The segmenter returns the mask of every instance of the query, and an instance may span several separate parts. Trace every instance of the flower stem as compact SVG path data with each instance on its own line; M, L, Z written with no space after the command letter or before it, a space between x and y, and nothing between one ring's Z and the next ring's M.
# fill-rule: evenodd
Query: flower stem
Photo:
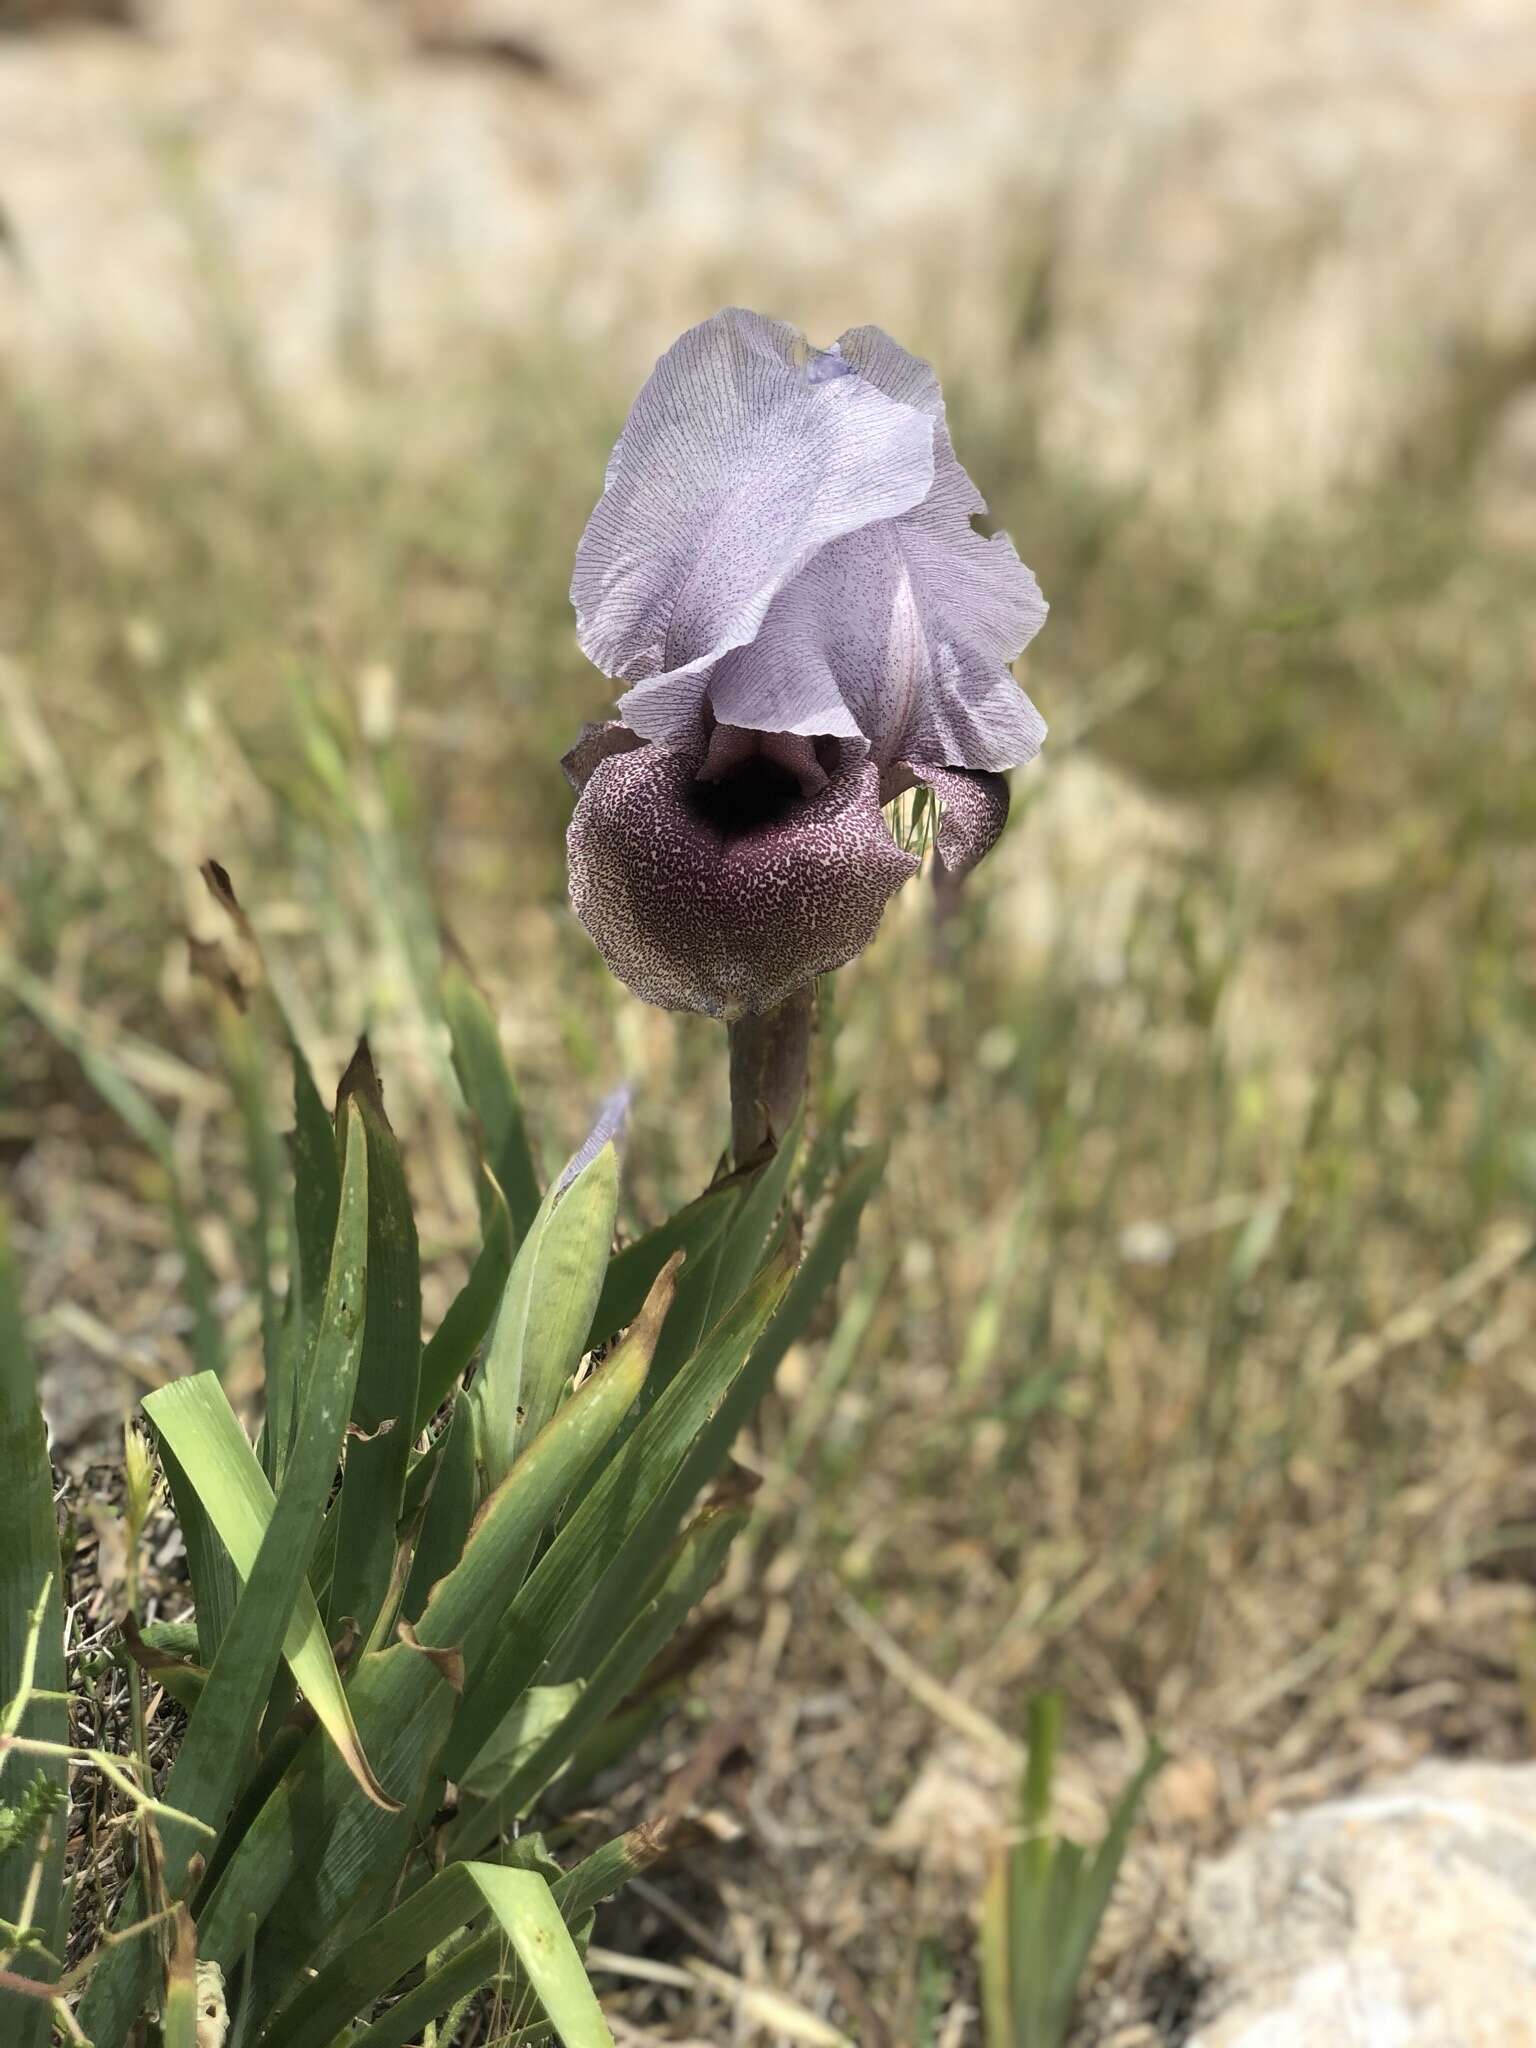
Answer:
M815 985L812 981L771 1011L746 1015L729 1025L732 1157L738 1169L756 1158L771 1144L778 1143L790 1125L805 1091L815 1010Z

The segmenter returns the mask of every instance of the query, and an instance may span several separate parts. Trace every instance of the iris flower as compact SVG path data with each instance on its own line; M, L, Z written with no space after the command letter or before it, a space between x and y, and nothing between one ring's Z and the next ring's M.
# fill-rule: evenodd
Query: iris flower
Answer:
M1008 816L1007 771L1038 754L1046 727L1008 666L1043 624L1047 605L1006 534L984 538L971 523L986 506L953 451L936 373L876 327L855 328L821 351L788 325L732 308L688 331L662 356L638 397L608 464L604 490L578 547L571 593L583 652L624 689L614 721L587 727L564 763L579 797L567 837L572 904L612 970L649 1002L731 1019L772 1009L818 974L846 963L872 939L887 901L920 865L892 836L881 807L915 786L931 791L938 810L935 856L950 875L967 873L993 845Z

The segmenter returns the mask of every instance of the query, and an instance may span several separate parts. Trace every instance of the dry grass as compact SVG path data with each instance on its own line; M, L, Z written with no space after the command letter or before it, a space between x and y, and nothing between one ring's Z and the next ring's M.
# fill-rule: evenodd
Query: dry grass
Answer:
M917 890L825 1003L819 1109L893 1140L892 1168L835 1325L796 1355L746 1457L762 1472L759 1524L735 1561L683 1707L600 1798L610 1819L649 1811L669 1773L685 1769L699 1844L608 1916L599 1939L650 1970L602 1978L620 2041L969 2041L971 1912L989 1838L1005 1822L1023 1698L1043 1682L1069 1693L1066 1821L1090 1828L1154 1725L1173 1750L1106 1937L1085 2040L1172 2041L1189 2009L1179 1909L1189 1860L1259 1813L1435 1751L1522 1754L1531 1734L1520 1674L1536 1623L1533 1016L1531 598L1521 566L1479 522L1476 403L1405 451L1391 487L1283 530L1205 531L1041 465L998 394L956 410L1000 515L1016 512L1055 608L1030 678L1059 735L1006 843L957 916L940 923ZM638 1085L628 1222L652 1219L699 1184L724 1139L723 1050L705 1022L643 1012L607 983L562 905L560 744L604 694L570 647L563 581L611 422L576 388L525 363L489 382L472 370L424 448L387 396L366 436L321 450L281 424L234 460L78 435L57 418L0 419L0 621L1 989L7 1048L0 1136L63 1457L97 1458L115 1399L186 1363L188 1330L164 1196L172 1176L193 1214L240 1357L255 1358L248 1205L210 995L188 966L205 854L231 868L326 1080L368 1023L421 1207L431 1314L459 1274L475 1213L428 1001L435 903L492 987L544 1143L556 1155L617 1069ZM38 1008L79 1032L162 1111L171 1143L157 1162L103 1105ZM80 1644L94 1655L106 1610L82 1553Z

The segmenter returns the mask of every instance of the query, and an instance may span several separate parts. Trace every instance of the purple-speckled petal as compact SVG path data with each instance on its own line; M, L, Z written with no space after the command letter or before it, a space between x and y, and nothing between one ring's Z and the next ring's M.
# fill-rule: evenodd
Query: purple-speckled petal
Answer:
M631 751L646 743L618 719L603 722L584 724L577 740L561 759L561 766L573 788L580 795L597 764L614 754Z
M1010 801L1009 784L1001 774L951 769L920 763L898 764L897 775L907 787L911 782L900 774L903 767L910 770L910 778L931 789L941 809L936 840L936 855L945 874L957 880L969 872L993 847L1007 823Z
M918 866L892 839L879 809L878 771L870 763L838 776L814 797L801 796L792 776L778 770L782 789L754 807L734 782L714 786L698 781L696 752L658 744L605 760L593 773L573 815L567 839L572 904L612 970L640 996L665 1008L729 1017L773 1007L804 982L851 959L872 939L887 901ZM773 794L774 784L760 780L753 787Z
M896 519L865 527L824 547L773 602L754 641L730 654L709 678L710 703L721 722L848 737L853 724L882 764L905 755L955 767L1000 770L1034 758L1045 735L1045 724L1007 668L1042 625L1047 609L1034 578L1005 534L984 539L969 522L986 505L953 453L935 372L875 327L845 333L838 345L841 359L891 397L934 420L935 486L925 499Z
M751 641L776 593L827 542L917 505L933 486L933 416L888 397L864 376L828 373L792 327L734 308L686 333L661 359L637 399L609 465L605 489L579 545L571 592L582 649L605 673L635 684L619 705L627 724L648 738L681 738L697 717L706 673L724 654Z

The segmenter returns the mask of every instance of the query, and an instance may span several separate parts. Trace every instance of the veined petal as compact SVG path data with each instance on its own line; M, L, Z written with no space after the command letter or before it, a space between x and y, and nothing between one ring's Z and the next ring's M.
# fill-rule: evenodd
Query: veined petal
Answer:
M879 327L870 325L846 331L835 345L842 359L850 363L858 374L894 400L927 413L935 422L935 488L949 509L966 517L987 511L986 501L957 459L947 425L946 407L937 373L926 361L909 353Z
M710 677L709 696L717 717L731 724L851 738L850 723L885 764L900 757L997 772L1038 754L1046 726L1007 668L1043 624L1047 609L1037 583L1005 534L983 539L969 522L986 504L953 452L939 382L932 368L873 326L845 332L837 345L841 361L893 400L927 415L934 422L934 486L924 499L893 520L865 527L825 547L774 600L753 643L730 655Z
M620 703L626 723L649 738L680 736L699 710L704 672L731 650L750 643L777 591L828 542L918 505L933 486L933 415L888 396L863 376L816 374L816 358L791 326L732 308L686 333L661 359L637 399L608 468L605 489L579 545L571 592L582 650L606 673L637 684Z
M789 774L779 795L748 804L732 786L700 783L695 752L657 744L601 762L587 782L567 833L571 901L609 966L638 995L665 1008L694 1010L727 1018L773 1007L804 982L853 958L872 939L887 900L916 869L918 862L895 845L880 813L878 773L869 763L833 780L817 796L804 797Z
M1034 579L1002 534L986 541L972 530L953 493L946 506L936 485L929 499L902 517L860 531L824 548L773 603L753 644L732 654L709 678L709 699L717 719L735 725L846 737L861 735L881 764L901 757L997 772L1035 757L1046 733L1043 721L1007 666L1037 629L1046 611ZM968 492L964 473L954 464L954 475Z
M771 605L757 637L751 644L732 650L707 677L708 701L720 724L808 737L828 736L857 742L862 752L868 748L858 720L845 697L826 643L837 622L826 613L840 595L817 576L815 561Z
M845 331L835 345L838 354L862 377L897 401L927 413L939 424L946 418L940 380L930 364L906 350L878 326L867 325ZM981 509L983 503L978 494L975 509Z

